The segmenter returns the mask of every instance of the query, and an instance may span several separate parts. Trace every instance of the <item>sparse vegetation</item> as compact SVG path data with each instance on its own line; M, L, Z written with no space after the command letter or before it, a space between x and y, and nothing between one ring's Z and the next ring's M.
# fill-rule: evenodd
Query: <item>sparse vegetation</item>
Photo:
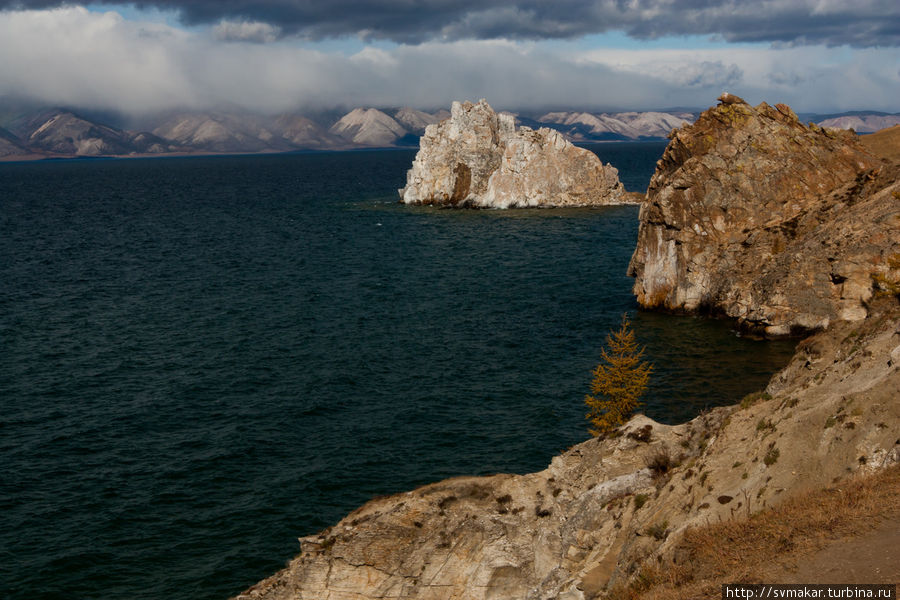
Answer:
M585 402L589 409L586 417L591 423L590 433L595 436L608 435L625 422L641 404L640 399L646 389L653 366L648 362L643 360L644 349L638 346L634 333L629 326L628 315L624 315L619 329L607 335L606 346L601 352L601 363L592 371L593 377L590 387L591 394L585 397Z
M900 514L895 498L900 492L900 467L892 467L870 477L842 482L839 487L832 487L793 497L774 508L759 512L747 519L713 523L688 530L679 544L678 553L685 558L677 564L649 564L641 568L631 581L612 590L609 597L615 600L662 599L680 600L721 597L721 584L739 581L759 581L764 579L770 566L783 557L804 555L817 550L836 536L860 533L870 529L883 519L896 519Z
M672 456L667 447L663 446L659 446L652 452L645 457L645 465L653 472L653 476L658 478L664 476L670 470L679 464L677 460Z
M636 494L634 497L634 507L636 511L643 507L646 503L649 497L645 494Z
M887 295L900 296L900 277L895 276L893 277L888 273L872 273L871 277L873 281L876 291L880 294ZM900 269L900 253L896 253L887 258L887 265L889 269L895 272Z
M769 419L761 418L758 422L756 428L757 431L774 430L776 426Z
M661 523L656 523L652 525L648 525L644 532L647 535L651 536L655 539L660 540L664 540L669 533L669 521L664 521Z
M764 456L763 461L766 466L770 466L776 462L780 456L780 450L777 448L770 448Z
M750 407L760 401L766 401L772 399L771 395L764 391L758 391L746 395L740 402L740 409L746 409Z

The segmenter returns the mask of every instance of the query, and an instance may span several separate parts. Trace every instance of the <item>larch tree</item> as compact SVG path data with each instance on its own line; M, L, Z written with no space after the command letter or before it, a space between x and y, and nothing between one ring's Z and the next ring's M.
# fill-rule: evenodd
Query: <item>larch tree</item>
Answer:
M608 334L606 340L606 347L601 350L601 361L592 372L593 378L590 385L590 395L585 396L585 402L589 409L586 417L591 424L590 433L595 436L608 435L627 420L642 404L641 397L646 389L653 367L649 362L643 360L644 348L639 346L629 324L627 314L623 314L622 322L619 329Z

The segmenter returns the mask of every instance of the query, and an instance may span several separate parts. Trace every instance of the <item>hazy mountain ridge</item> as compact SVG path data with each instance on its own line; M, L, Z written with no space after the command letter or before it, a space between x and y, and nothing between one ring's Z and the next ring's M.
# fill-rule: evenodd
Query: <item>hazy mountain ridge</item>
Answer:
M134 156L178 153L186 154L284 152L310 150L346 150L360 148L415 147L428 126L446 119L450 114L445 108L431 113L409 107L393 108L357 107L343 114L335 110L325 117L294 112L268 116L234 110L170 112L142 119L136 132L128 128L136 125L109 116L56 107L29 108L17 105L0 109L0 159L9 160L40 157L101 156ZM680 108L660 111L597 112L577 111L553 111L539 115L514 113L517 124L534 128L549 127L562 133L567 140L574 142L662 140L674 129L694 121L699 113ZM867 111L830 115L803 115L820 126L855 130L861 133L873 132L900 122L900 115Z
M7 130L3 128L0 128L0 157L28 154L28 150L20 143L17 137Z
M874 113L868 114L856 114L837 116L819 121L816 123L823 127L842 129L852 129L859 133L872 133L895 125L900 124L900 114L878 114Z
M389 115L375 108L356 108L336 122L328 131L358 145L380 147L393 145L400 137L404 136L409 132L402 125Z
M539 117L537 121L562 132L573 141L596 141L616 139L629 140L654 139L664 139L670 131L686 123L692 123L696 118L698 113L682 112L674 113L650 111L640 112L633 112L617 113L559 112L551 112Z

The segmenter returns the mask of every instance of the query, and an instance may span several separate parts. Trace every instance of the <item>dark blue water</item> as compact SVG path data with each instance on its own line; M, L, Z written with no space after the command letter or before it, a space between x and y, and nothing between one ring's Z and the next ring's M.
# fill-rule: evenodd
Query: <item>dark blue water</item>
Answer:
M299 549L296 538L322 529L374 495L396 492L452 475L541 470L556 452L587 438L582 400L606 334L627 310L656 370L646 412L666 422L685 420L705 407L731 402L759 388L790 353L791 345L755 342L736 337L725 322L637 313L625 269L637 235L637 207L586 210L454 211L401 206L395 202L413 151L330 154L41 163L0 165L0 596L7 598L223 599L276 570ZM604 145L596 150L616 165L630 190L644 188L662 145Z

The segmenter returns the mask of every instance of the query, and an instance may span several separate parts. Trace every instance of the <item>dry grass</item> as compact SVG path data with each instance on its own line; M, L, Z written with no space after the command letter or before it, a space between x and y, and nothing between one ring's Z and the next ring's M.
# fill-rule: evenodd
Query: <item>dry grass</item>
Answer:
M883 129L878 132L861 136L860 141L867 150L873 154L882 158L895 161L900 160L900 124L889 128Z
M769 569L780 562L809 554L823 547L829 539L860 534L872 529L881 520L892 515L896 519L900 511L896 499L900 493L900 467L895 466L868 477L849 480L832 487L793 497L775 508L763 511L747 519L709 525L688 530L679 544L676 554L679 563L643 568L627 587L613 590L609 597L619 600L721 598L721 584L763 582Z

